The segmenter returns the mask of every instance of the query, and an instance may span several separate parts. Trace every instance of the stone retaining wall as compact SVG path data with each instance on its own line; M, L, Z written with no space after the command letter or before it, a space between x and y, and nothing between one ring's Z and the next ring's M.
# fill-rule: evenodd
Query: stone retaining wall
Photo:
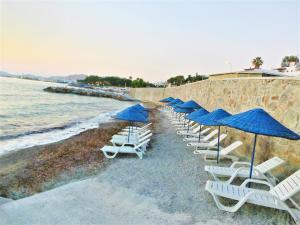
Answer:
M177 87L165 88L145 88L131 89L130 93L132 97L148 102L153 102L158 104L160 99L171 96L175 98L177 97L185 101L192 99L196 101L207 110L211 111L217 108L222 108L233 114L241 112L257 107L261 107L286 126L298 133L300 132L300 79L272 78L240 78L241 79L206 80ZM300 141L294 141L278 138L259 136L257 145L256 164L273 156L278 156L288 161L282 168L276 172L289 173L296 169L300 169ZM224 143L227 144L235 140L240 140L244 142L244 146L236 152L241 158L250 158L252 145L253 135L230 128L223 127L221 131L229 134Z

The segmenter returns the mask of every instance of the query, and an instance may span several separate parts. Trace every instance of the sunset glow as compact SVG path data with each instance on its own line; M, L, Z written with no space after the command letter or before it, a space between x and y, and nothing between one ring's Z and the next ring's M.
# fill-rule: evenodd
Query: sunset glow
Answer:
M252 58L259 55L265 60L264 67L269 68L279 66L283 56L293 54L299 54L300 50L299 20L300 10L299 1L249 1L241 3L237 1L139 1L11 1L1 0L1 24L0 28L1 44L0 50L1 54L0 70L16 73L34 73L42 75L64 75L76 73L141 77L151 81L165 80L172 75L183 74L207 74L227 71L231 68L237 70L249 67Z

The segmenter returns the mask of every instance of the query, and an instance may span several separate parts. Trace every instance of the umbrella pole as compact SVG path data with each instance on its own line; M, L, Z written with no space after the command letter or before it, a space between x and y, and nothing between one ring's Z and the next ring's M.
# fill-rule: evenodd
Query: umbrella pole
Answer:
M128 142L129 144L130 134L131 129L130 124L132 123L129 123L129 127L128 136Z
M188 125L187 132L189 132L190 122L190 120L188 120Z
M255 151L257 139L257 134L255 134L254 139L252 154L251 163L250 169L250 173L249 177L250 179L252 178L252 174L254 161L255 155ZM251 183L249 183L248 187L252 186L251 185Z
M219 159L220 145L220 126L218 126L218 142L217 149L218 147L217 154L217 165L219 163Z
M201 138L201 131L202 127L200 123L199 126L200 126L199 135L198 142L200 142Z

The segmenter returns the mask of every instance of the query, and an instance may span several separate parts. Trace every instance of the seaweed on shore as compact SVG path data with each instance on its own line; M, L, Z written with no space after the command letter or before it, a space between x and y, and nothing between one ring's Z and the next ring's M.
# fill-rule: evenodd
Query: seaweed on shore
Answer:
M110 140L111 136L121 130L127 123L111 123L99 128L86 131L80 134L63 141L42 146L33 147L28 149L15 152L0 158L0 196L8 198L17 199L25 197L54 187L61 183L65 183L71 180L80 178L95 174L104 164L105 161L102 154L98 149L105 145Z

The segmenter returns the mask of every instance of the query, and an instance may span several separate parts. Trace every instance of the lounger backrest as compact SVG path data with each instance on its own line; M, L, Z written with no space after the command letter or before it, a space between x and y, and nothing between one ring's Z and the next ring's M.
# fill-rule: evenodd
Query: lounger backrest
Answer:
M196 129L199 125L196 123L195 124L191 126L191 130L192 130Z
M275 195L280 199L283 201L287 200L288 199L300 191L300 170L298 170L290 176L281 182L272 189L270 191L271 194Z
M228 146L221 150L221 154L222 154L226 155L235 150L244 143L240 141L236 141L234 142Z
M148 128L148 127L152 125L152 123L148 123L148 124L142 127L141 129L143 129L143 130Z
M148 130L147 131L143 131L145 132L139 134L138 137L141 138L146 135L150 133L152 131Z
M203 130L202 129L201 134L204 134L208 132L211 128L207 128Z
M256 166L256 169L262 173L265 173L275 168L284 163L284 159L283 161L282 159L278 157L274 157L270 159L269 159L266 161Z
M145 140L150 138L152 135L152 133L149 134L139 139L139 143L141 143Z
M202 139L204 140L205 141L206 141L210 139L218 133L218 130L216 129L214 130Z
M148 139L144 141L138 145L133 148L136 149L137 149L145 145L147 145L147 143L151 140L149 139Z
M200 130L200 126L198 125L197 127L193 129L193 132L196 133Z
M210 142L209 141L210 146L214 146L217 145L218 141L218 137L214 139ZM224 139L226 138L227 134L221 134L220 137L219 142L220 142Z

